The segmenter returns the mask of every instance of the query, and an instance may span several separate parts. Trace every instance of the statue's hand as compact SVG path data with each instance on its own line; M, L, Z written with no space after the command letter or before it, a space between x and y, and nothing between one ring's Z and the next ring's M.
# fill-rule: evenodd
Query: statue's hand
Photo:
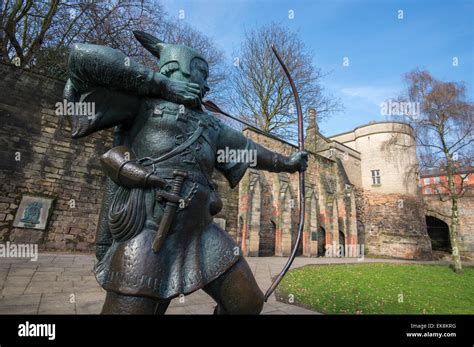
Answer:
M300 172L304 172L307 168L308 153L305 151L298 151L300 152L293 153L290 157L289 164L291 171L289 172L294 172L298 171Z
M167 79L165 83L165 89L162 96L164 99L191 107L195 107L199 105L201 101L201 90L198 84L185 82L169 79Z

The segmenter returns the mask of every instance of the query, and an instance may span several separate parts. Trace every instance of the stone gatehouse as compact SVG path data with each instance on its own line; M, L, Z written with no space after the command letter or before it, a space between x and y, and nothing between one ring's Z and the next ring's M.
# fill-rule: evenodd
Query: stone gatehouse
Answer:
M62 101L63 82L0 63L0 118L2 125L0 133L0 242L37 243L44 249L80 251L93 251L104 181L97 158L112 146L112 130L102 132L83 139L71 140L68 122L55 113L55 104ZM418 185L418 173L412 170L416 160L415 149L401 151L399 147L391 145L395 137L407 145L413 143L412 129L404 123L390 122L371 123L348 132L330 137L323 136L319 133L313 114L306 133L306 148L310 152L306 177L306 204L304 233L299 255L311 257L329 255L337 256L339 248L348 255L354 249L363 250L365 254L402 258L430 259L431 255L431 241L426 228L426 215ZM250 168L236 189L230 189L223 177L218 174L214 177L225 207L214 219L233 236L247 256L287 256L294 245L298 226L298 174L280 174L257 171ZM49 198L53 201L48 222L44 229L15 224L21 201L26 196ZM262 145L288 155L297 149L294 145L249 129L244 129L246 135ZM473 230L463 230L463 249L466 253L473 252ZM474 218L471 212L465 225L471 225Z

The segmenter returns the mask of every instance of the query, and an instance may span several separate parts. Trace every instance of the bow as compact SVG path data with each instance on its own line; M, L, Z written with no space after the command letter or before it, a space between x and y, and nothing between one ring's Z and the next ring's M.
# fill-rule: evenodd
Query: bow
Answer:
M299 172L299 222L297 238L293 249L287 262L265 294L265 303L283 278L291 266L295 258L301 242L304 225L305 199L305 180L304 171ZM298 124L298 147L300 151L304 151L304 141L303 118L301 104L296 87L287 67L281 58L274 45L271 45L272 50L283 69L289 81L294 97L297 110Z

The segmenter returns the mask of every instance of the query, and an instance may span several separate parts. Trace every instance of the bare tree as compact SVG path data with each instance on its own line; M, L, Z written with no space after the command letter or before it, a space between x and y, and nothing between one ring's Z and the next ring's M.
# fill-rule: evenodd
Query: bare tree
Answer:
M105 45L118 49L145 65L156 69L158 63L157 59L143 49L133 37L132 30L139 30L151 33L166 42L186 44L198 50L208 59L211 71L210 76L211 91L218 91L220 83L224 80L223 53L215 47L211 39L181 21L171 21L159 1L146 0L142 1L66 1L36 1L6 0L2 9L0 40L0 50L3 62L12 62L60 78L65 78L67 74L67 59L69 46L74 42L84 42Z
M320 69L314 68L312 63L313 55L307 50L297 34L278 24L273 24L246 33L245 39L240 48L235 54L234 67L231 71L229 82L229 107L239 114L242 119L254 125L266 133L276 135L288 139L294 139L296 132L296 108L294 104L294 98L288 80L282 72L281 67L271 51L271 45L274 44L288 67L298 89L303 109L315 108L321 118L341 107L336 101L323 95L320 81L323 76Z
M446 183L442 181L432 185L442 201L450 202L451 211L449 215L442 215L450 221L449 233L452 250L453 267L456 272L462 272L462 265L459 250L458 230L459 222L459 199L472 188L464 184L467 175L472 174L474 133L474 104L466 100L465 87L462 83L438 81L427 71L415 70L405 75L405 80L407 84L407 95L399 98L399 102L408 102L415 103L420 112L405 114L404 118L414 129L419 160L421 169L435 169L447 177Z
M59 5L59 0L53 0L48 3L30 0L25 1L19 0L6 0L1 9L2 13L1 20L0 49L2 61L7 62L15 58L15 64L23 66L27 66L30 62L43 43L47 32L50 28L54 17L57 12Z

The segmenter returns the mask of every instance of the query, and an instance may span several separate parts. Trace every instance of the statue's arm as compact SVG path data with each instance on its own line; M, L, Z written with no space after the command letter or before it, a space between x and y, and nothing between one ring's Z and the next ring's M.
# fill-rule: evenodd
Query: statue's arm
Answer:
M116 90L110 90L104 87L97 87L85 93L80 94L73 85L71 79L67 80L63 93L65 107L63 107L64 115L71 125L72 138L80 138L101 130L120 125L130 126L133 122L140 107L140 98L130 94ZM78 105L84 110L88 112L78 112L80 109L70 111L67 105Z
M171 80L162 74L154 71L134 61L119 50L104 46L91 44L78 44L73 45L70 52L69 61L69 77L73 86L78 93L82 94L98 86L109 88L140 96L158 97L174 102L181 103L192 106L199 102L199 88L196 84Z
M307 167L307 152L296 152L289 156L285 156L270 150L258 144L246 137L240 132L226 125L222 125L218 140L216 162L216 168L225 175L232 187L236 186L249 166L259 170L264 170L272 172L286 172L293 173L297 171L304 171ZM225 152L226 147L230 150L244 150L248 152L247 155L248 162L233 163L233 162L226 160L225 156L219 155Z

